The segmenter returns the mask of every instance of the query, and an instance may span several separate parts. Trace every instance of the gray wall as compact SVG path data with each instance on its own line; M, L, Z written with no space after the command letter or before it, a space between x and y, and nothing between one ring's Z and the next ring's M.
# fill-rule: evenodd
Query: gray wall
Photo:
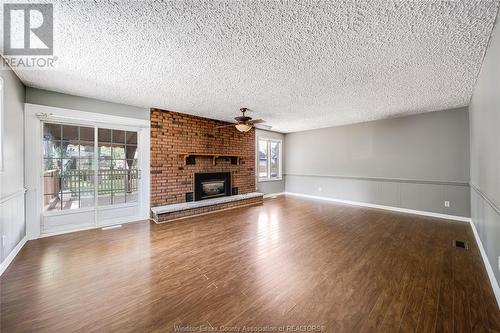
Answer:
M140 108L128 105L108 102L95 99L71 95L45 90L27 87L26 90L26 102L30 103L76 110L92 112L127 117L149 120L150 116L149 109L145 108Z
M264 181L265 182L259 181L257 171L256 172L256 177L257 191L266 194L281 193L285 191L285 183L284 176L282 180ZM258 150L258 137L268 138L281 139L282 141L282 150L285 145L285 135L280 133L266 130L256 129L256 153ZM284 152L282 152L282 162L283 164L285 159L284 156ZM258 170L257 162L258 164L258 158L256 158L256 170ZM283 173L285 169L283 166Z
M286 134L285 165L286 191L291 192L419 210L466 217L470 217L469 185L469 142L468 113L466 107L378 121ZM444 208L444 200L450 201L450 208Z
M469 108L471 147L470 151L471 157L470 170L472 219L480 237L497 280L500 282L499 260L500 254L500 30L498 24L495 29L480 72Z
M0 69L0 75L3 80L4 86L3 107L4 105L3 143L4 169L0 173L0 234L5 237L5 242L4 246L0 246L0 263L4 260L22 239L25 235L24 181L23 148L23 140L24 136L23 131L23 119L25 92L24 86L11 69L6 66L4 59L0 57L3 69Z

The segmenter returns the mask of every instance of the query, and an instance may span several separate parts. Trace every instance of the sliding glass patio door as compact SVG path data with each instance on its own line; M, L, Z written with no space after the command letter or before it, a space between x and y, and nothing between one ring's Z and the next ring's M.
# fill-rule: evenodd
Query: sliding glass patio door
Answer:
M43 129L43 171L42 180L43 196L42 233L51 233L111 224L129 216L135 216L138 212L139 182L140 178L139 161L138 130L131 128L109 128L98 126L91 127L84 125L47 122L42 123Z

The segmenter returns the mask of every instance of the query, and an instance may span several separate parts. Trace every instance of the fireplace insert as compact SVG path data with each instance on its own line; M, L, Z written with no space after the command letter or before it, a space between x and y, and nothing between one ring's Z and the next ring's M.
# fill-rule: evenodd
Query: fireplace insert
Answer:
M194 177L195 179L195 187L194 196L195 201L214 198L224 196L230 196L232 192L231 189L231 172L221 172L219 173L195 173Z

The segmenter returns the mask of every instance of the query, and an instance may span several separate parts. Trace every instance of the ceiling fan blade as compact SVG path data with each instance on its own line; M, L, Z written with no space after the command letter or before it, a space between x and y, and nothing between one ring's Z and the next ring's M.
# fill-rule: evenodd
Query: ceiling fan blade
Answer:
M241 116L233 118L239 123L244 123L250 121L251 121L252 118L250 117L244 116Z
M228 124L226 125L216 126L215 129L223 128L228 127L234 126L237 124Z
M263 123L266 121L262 119L254 119L256 120L251 120L247 123L256 124Z
M271 125L257 124L257 125L253 127L257 128L270 130L272 127Z

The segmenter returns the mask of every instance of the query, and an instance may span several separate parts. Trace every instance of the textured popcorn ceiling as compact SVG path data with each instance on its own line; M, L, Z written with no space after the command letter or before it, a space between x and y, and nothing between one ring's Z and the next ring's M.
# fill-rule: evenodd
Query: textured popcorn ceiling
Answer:
M38 71L17 69L20 78L29 86L144 107L154 107L230 121L243 105L253 109L251 116L265 119L276 131L289 132L463 106L468 104L495 19L499 0L468 1L316 1L312 2L188 1L161 2L155 1L55 1L55 54L59 59L55 70Z

